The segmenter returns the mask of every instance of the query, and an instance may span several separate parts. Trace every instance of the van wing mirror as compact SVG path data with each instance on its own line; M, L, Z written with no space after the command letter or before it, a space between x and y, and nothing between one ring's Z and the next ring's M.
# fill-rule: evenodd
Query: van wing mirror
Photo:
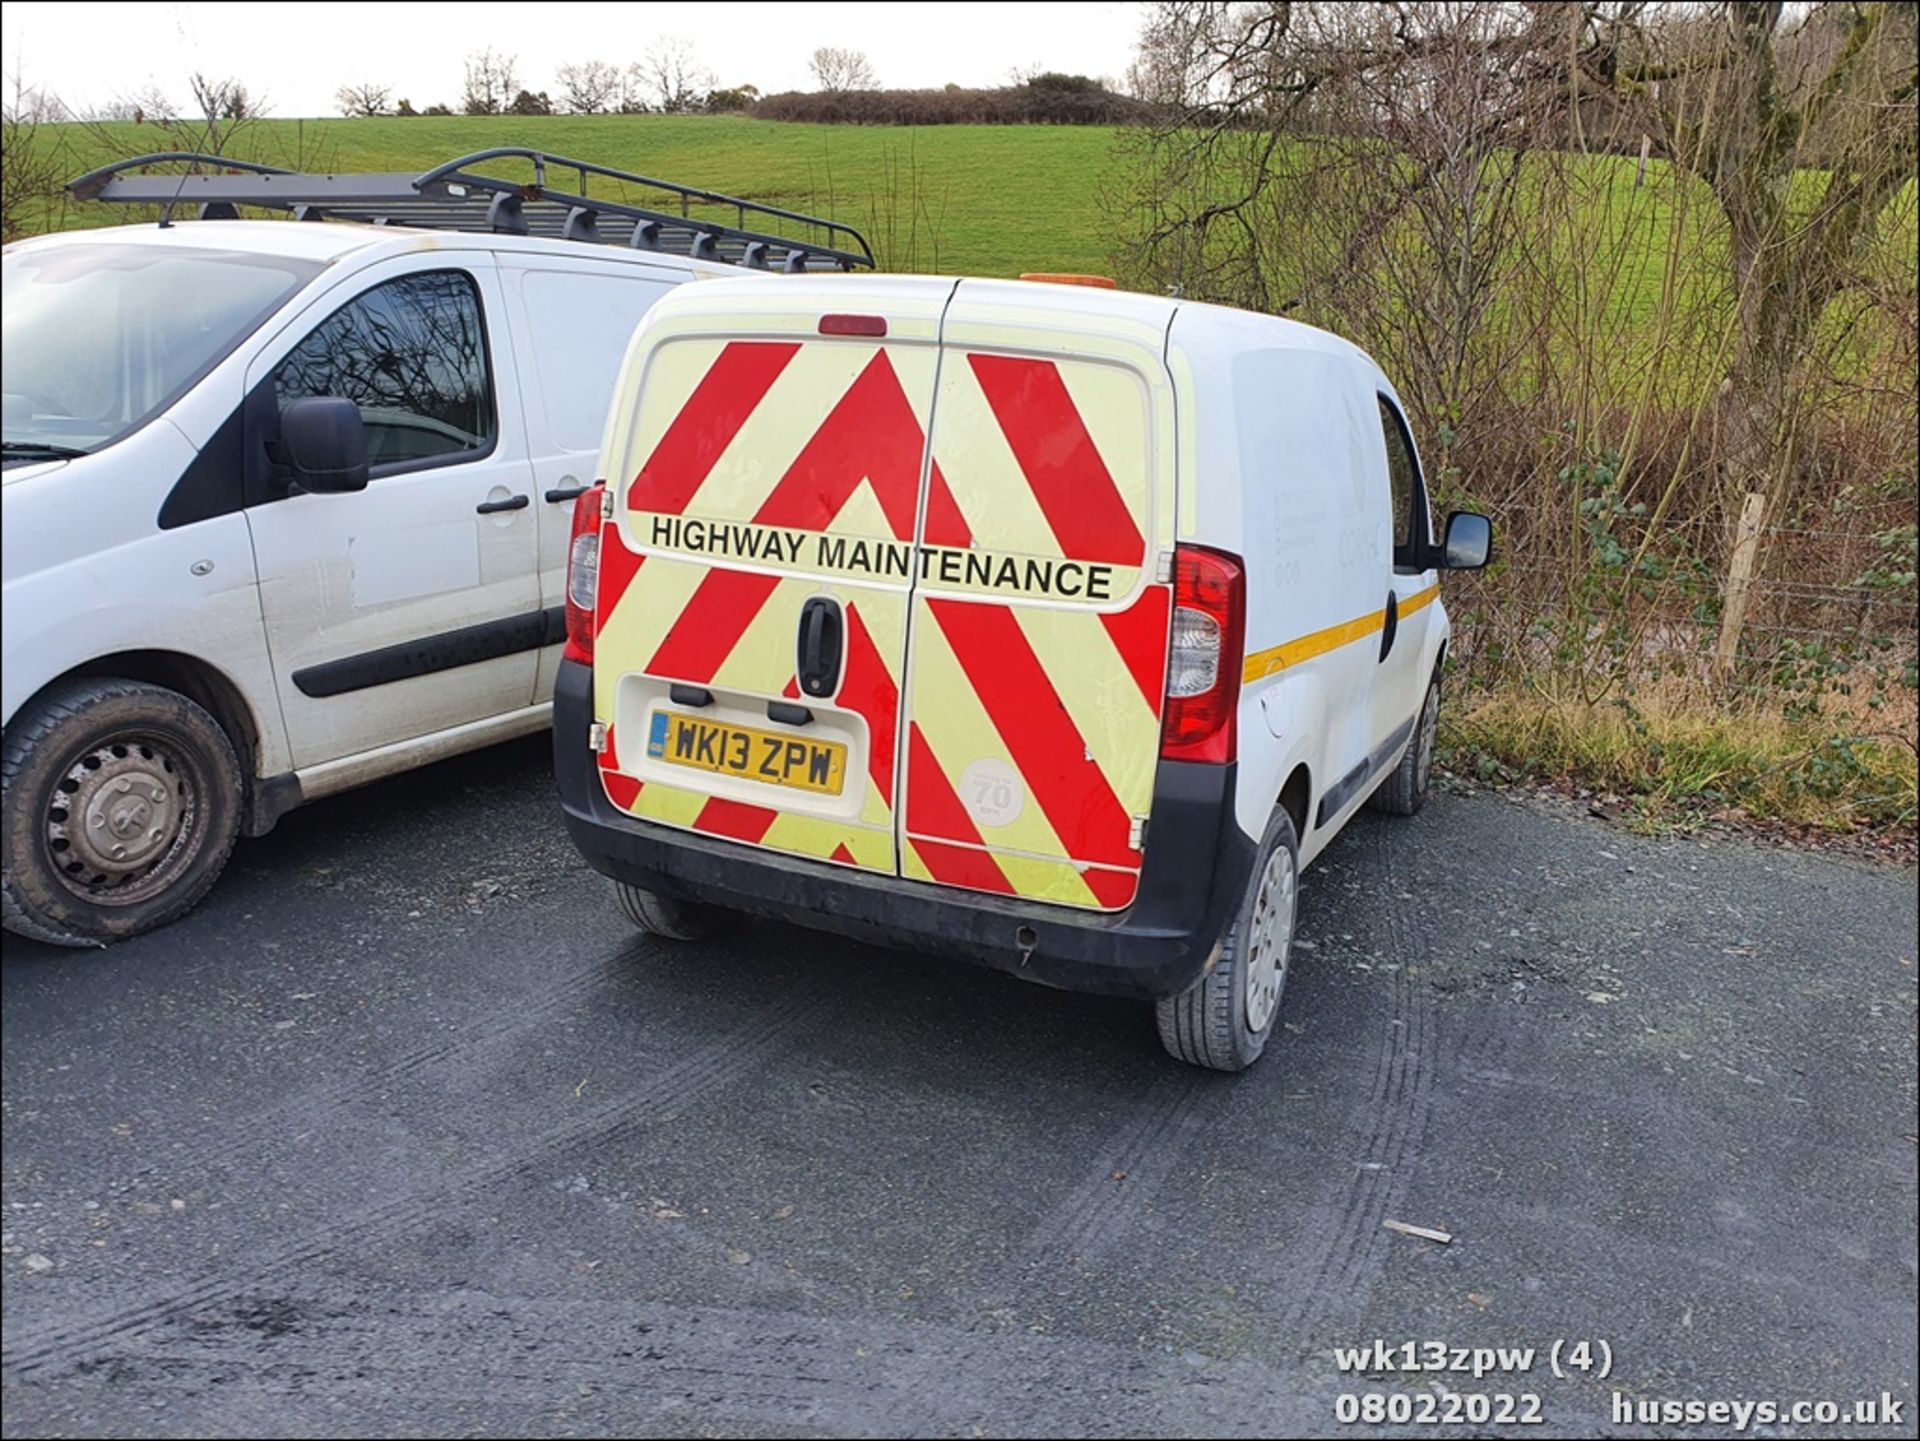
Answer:
M1485 567L1491 558L1492 540L1491 522L1486 516L1471 512L1457 511L1450 514L1446 522L1443 541L1437 561L1439 568L1451 570L1475 570Z
M339 493L365 490L369 480L366 427L358 409L351 400L334 396L315 396L296 399L282 408L280 416L280 455L290 470L290 479L302 489L313 493Z

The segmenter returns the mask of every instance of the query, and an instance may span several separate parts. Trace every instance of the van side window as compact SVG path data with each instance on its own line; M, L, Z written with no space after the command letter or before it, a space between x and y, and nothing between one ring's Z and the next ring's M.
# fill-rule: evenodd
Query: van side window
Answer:
M1425 498L1415 454L1403 419L1384 395L1378 401L1384 433L1392 497L1394 566L1407 569L1418 564L1418 555L1425 538Z
M311 396L340 396L354 401L366 425L369 464L375 469L474 457L491 449L496 429L484 327L477 291L470 276L453 270L402 276L373 288L329 316L281 363L273 378L278 405Z

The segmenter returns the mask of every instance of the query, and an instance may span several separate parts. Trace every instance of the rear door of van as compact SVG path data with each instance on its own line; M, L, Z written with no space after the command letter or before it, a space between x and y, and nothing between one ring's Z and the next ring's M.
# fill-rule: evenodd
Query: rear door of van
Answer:
M1167 662L1175 487L1174 402L1165 360L1166 311L1101 289L967 280L947 306L920 556L908 630L901 871L907 878L1099 910L1123 909L1135 897L1150 814Z
M736 288L728 305L704 305L700 285L681 287L642 326L616 398L606 446L611 513L600 540L594 657L595 717L605 730L599 760L609 798L637 817L754 846L896 875L896 755L926 444L949 283L863 281L856 314L829 313L840 290L771 278L714 283Z

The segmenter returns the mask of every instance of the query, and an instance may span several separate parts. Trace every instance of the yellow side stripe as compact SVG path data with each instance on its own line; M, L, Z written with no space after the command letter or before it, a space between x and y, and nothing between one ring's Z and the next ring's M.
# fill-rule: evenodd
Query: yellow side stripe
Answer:
M1386 611L1382 610L1314 632L1248 656L1243 666L1243 683L1254 682L1355 641L1380 632L1384 628ZM1403 618L1438 599L1439 587L1437 583L1409 597L1399 604L1399 613Z
M1399 614L1403 616L1411 614L1438 599L1440 586L1436 583L1410 597L1399 606ZM1384 624L1384 610L1382 614L1382 624Z

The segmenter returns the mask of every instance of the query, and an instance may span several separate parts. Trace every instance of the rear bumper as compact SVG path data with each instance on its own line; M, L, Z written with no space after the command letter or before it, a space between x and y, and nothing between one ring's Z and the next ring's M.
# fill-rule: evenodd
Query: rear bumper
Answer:
M556 781L568 832L591 866L613 879L693 901L710 903L895 947L955 956L1065 989L1146 998L1177 994L1199 977L1247 884L1257 845L1234 822L1235 767L1160 762L1144 865L1136 901L1122 913L1087 912L862 872L640 821L615 809L605 795L587 739L591 721L591 670L576 662L561 662L553 710Z

